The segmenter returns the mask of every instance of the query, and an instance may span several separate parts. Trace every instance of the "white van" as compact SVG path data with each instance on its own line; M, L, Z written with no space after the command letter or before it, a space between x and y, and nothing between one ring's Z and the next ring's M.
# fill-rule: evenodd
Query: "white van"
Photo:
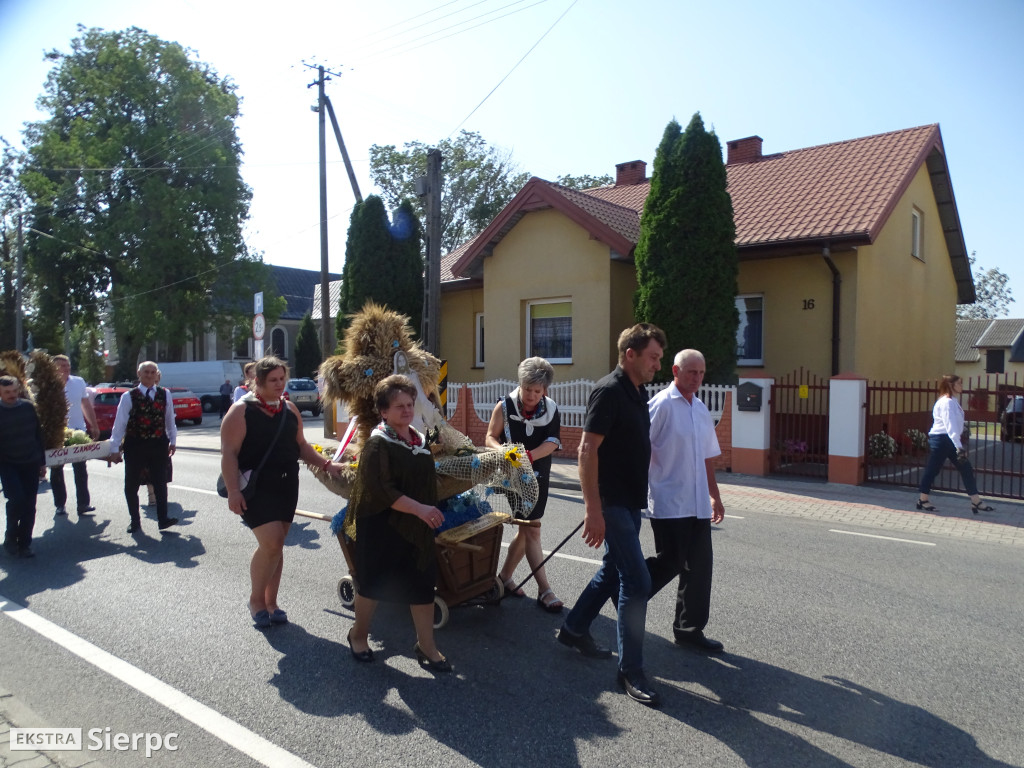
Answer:
M187 387L201 400L203 411L209 413L219 411L220 388L227 379L233 388L238 385L243 375L242 363L227 360L203 361L168 363L158 363L161 374L161 386Z

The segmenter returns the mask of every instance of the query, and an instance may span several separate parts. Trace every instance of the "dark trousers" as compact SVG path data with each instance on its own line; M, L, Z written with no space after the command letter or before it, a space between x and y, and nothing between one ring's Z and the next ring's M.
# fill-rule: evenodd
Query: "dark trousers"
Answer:
M90 507L90 495L88 487L88 475L85 461L72 463L75 486L77 511L82 511ZM64 475L64 465L58 465L51 468L50 473L50 481L55 507L65 507L68 496Z
M39 467L32 463L26 464L0 463L0 482L7 500L6 507L7 524L5 540L6 544L16 545L20 550L30 546L35 520L39 480Z
M167 437L147 439L125 437L124 454L125 476L124 486L125 496L131 520L137 523L140 519L140 509L138 493L140 485L147 483L153 485L156 502L158 520L163 522L168 516L167 487L167 474L169 443Z
M977 495L978 491L972 466L967 458L957 462L957 450L951 439L946 435L929 435L929 442L930 452L927 464L919 485L919 493L924 494L929 494L932 483L941 470L947 460L952 462L960 474L967 494L971 496Z
M219 415L221 419L231 407L232 403L232 394L221 394L220 399Z
M709 620L713 564L713 552L710 519L686 518L650 519L657 556L646 560L651 576L651 598L674 578L679 577L673 631L678 636L686 633L703 631Z

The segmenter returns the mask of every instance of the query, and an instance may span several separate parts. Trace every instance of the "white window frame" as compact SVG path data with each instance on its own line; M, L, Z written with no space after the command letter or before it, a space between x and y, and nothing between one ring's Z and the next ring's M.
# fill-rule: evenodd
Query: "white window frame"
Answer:
M475 315L474 347L475 351L474 358L474 363L475 367L484 368L485 366L484 312L480 312Z
M923 215L915 206L911 213L911 255L919 260L924 261L922 245Z
M570 313L568 316L570 319L570 344L572 343L574 335L573 323L574 315L573 301L571 297L561 297L552 299L532 300L527 301L526 314L525 343L526 349L526 357L535 356L532 347L532 308L536 305L569 303L570 307ZM573 360L571 356L569 357L545 358L550 364L572 364Z
M741 312L740 324L737 327L737 336L736 340L737 348L737 366L747 366L752 367L764 365L764 358L765 336L764 331L765 299L764 294L754 293L740 294L734 298L737 303L742 300L754 298L760 299L761 303L761 357L757 358L746 358L740 357L738 352L740 335L744 328L744 319ZM738 305L736 310L740 311Z

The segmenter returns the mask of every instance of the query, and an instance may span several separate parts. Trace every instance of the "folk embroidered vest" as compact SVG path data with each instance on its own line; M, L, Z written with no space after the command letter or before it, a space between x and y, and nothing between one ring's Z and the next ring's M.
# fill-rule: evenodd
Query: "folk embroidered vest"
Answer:
M166 436L165 415L167 404L167 390L161 387L156 387L154 399L150 400L143 392L136 387L131 390L132 408L130 412L125 432L126 437L146 439L161 438Z

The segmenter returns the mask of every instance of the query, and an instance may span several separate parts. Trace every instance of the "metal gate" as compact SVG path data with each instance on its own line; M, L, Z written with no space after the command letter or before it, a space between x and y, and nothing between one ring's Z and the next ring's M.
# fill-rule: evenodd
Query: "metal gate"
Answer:
M1024 447L1021 443L1021 419L1024 415L1024 396L1024 381L1016 375L992 374L966 379L960 400L971 435L965 442L980 494L992 497L1022 498L1022 481L1024 477ZM869 382L867 389L867 412L865 458L867 482L918 487L928 456L927 434L932 424L932 408L937 396L937 382ZM964 492L959 472L948 461L931 485L932 490Z
M829 382L801 368L786 376L776 380L772 388L771 401L771 433L770 472L780 474L826 478L828 474L828 428Z

